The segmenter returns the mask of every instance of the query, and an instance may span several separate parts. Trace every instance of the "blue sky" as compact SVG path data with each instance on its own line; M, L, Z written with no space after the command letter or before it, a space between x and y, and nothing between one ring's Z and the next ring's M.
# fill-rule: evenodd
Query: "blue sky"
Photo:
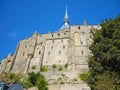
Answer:
M62 25L63 23L63 19L65 12L65 8L66 4L68 6L68 10L69 18L70 25L80 24L84 24L83 23L84 18L86 20L88 24L100 24L102 20L106 19L107 18L113 18L120 14L120 0L0 0L0 60L8 55L8 53L10 53L14 54L16 47L19 41L25 39L23 38L29 37L35 32L33 31L37 31L40 33L48 33L49 31L53 32L58 30Z

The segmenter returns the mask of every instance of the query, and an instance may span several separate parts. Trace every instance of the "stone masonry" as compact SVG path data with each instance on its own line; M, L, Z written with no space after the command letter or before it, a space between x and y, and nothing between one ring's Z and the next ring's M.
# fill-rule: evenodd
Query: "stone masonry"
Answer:
M18 44L18 45L14 54L14 55L9 54L6 58L3 59L0 65L0 74L2 74L12 72L18 74L26 74L29 72L41 72L41 68L44 66L48 67L49 71L50 72L42 73L45 77L48 82L51 86L49 86L51 90L72 90L69 86L72 86L73 90L75 88L75 87L71 85L67 85L69 89L59 89L65 86L63 85L61 86L57 85L56 88L58 89L51 89L52 88L54 87L55 82L57 82L57 79L61 77L61 74L66 73L65 74L67 78L69 78L67 83L65 80L61 81L66 84L73 84L75 83L70 83L72 79L75 79L78 73L84 73L88 71L89 70L87 61L89 56L90 54L91 56L91 52L89 49L90 44L91 46L92 40L92 35L91 31L98 30L102 29L100 25L87 25L85 21L83 25L69 25L67 10L66 8L66 11L64 19L64 25L56 32L54 32L46 34L40 34L37 32L36 32L30 37L20 41ZM53 71L52 68L53 65L64 67L66 65L68 65L67 69L64 69L61 73L58 71ZM86 84L83 82L78 80L77 83L78 83L77 88L76 90L79 90L79 86L83 85L84 86L88 88L87 84ZM80 89L83 90L91 90L89 89ZM61 78L61 80L64 79L65 79L66 78ZM50 79L51 81L48 80Z

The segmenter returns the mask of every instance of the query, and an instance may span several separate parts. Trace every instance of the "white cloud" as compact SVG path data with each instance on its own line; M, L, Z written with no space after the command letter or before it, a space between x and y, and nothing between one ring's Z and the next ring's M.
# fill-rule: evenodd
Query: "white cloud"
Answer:
M17 35L17 31L11 31L13 32L9 32L8 35L10 38L15 38Z

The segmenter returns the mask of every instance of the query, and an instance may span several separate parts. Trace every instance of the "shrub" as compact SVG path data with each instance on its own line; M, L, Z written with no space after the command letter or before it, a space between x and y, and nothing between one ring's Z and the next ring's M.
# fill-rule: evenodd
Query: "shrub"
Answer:
M36 69L36 66L34 65L33 64L32 69Z
M24 80L22 83L23 88L27 89L33 86L33 84L27 79L29 78L25 79Z
M54 63L52 66L53 69L56 69L57 67L56 63L55 65Z
M79 74L79 78L85 82L87 82L88 76L89 78L90 73L89 72L84 74Z
M41 69L41 71L46 72L48 71L48 67L47 66L43 66Z
M62 71L62 66L59 66L58 70L61 71Z
M38 89L39 90L48 90L47 85L46 87L47 84L44 77L41 75L40 75L38 79L36 84Z
M68 63L67 62L64 66L66 69L68 67Z

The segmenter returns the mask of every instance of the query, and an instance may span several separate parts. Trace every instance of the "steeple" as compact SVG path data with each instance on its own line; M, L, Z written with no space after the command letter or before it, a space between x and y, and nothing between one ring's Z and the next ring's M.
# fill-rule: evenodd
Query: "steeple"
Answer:
M62 27L61 26L60 30L69 28L69 23L68 19L69 21L68 17L68 13L67 9L68 7L66 5L66 9L64 19L64 23Z
M66 10L64 18L64 24L65 22L69 23L68 20L68 16L67 7L66 5Z

